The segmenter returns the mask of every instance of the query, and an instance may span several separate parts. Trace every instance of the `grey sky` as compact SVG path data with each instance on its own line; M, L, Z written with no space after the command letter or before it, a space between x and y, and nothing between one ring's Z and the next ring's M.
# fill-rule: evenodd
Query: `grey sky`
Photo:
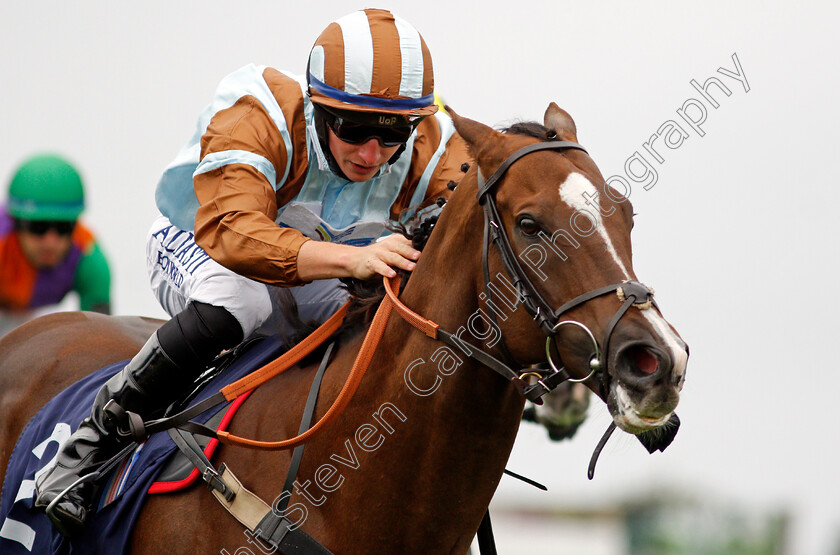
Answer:
M416 25L434 55L437 89L460 114L494 125L541 117L550 100L569 111L577 122L579 137L606 176L626 175L625 162L638 151L657 173L657 182L648 190L634 182L630 197L635 206L634 265L639 279L655 288L660 306L691 346L688 376L679 412L684 424L674 444L663 454L648 456L632 437L615 438L602 455L595 482L585 480L587 459L609 420L600 402L573 444L549 444L535 427L523 428L508 467L550 485L549 495L504 480L496 502L521 504L595 504L666 488L697 492L753 510L787 509L793 512L792 553L826 553L840 541L838 458L833 401L840 385L836 356L838 302L836 293L838 220L833 202L840 117L836 102L839 79L838 5L827 2L775 3L744 2L630 3L489 0L484 2L379 2ZM252 61L303 74L310 45L327 22L365 5L346 2L80 2L5 2L0 19L0 122L0 168L5 184L13 167L34 150L57 150L79 163L90 195L86 218L100 237L115 271L116 313L163 316L148 288L144 263L145 233L155 214L153 190L160 173L192 133L197 116L224 75ZM732 94L710 89L720 107L706 105L706 120L674 149L656 142L661 162L643 147L669 121L685 124L677 112L689 99L705 102L689 81L702 83L716 75ZM749 87L718 69L734 72L736 54Z

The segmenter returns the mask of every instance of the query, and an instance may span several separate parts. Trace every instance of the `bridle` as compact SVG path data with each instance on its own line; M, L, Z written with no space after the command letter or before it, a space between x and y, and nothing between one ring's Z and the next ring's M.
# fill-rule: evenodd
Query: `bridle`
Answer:
M484 235L482 259L486 299L492 300L488 257L489 243L495 244L505 269L512 282L517 294L517 299L537 323L546 335L546 352L549 368L531 385L513 381L526 397L537 404L541 403L541 397L565 381L583 382L608 369L600 357L608 352L609 343L614 327L632 305L642 309L655 306L652 290L637 281L629 280L595 289L577 296L555 309L548 303L525 273L513 249L502 224L492 190L514 162L531 153L546 150L564 151L570 149L586 151L580 144L569 141L546 141L532 144L519 149L506 158L487 181L477 166L478 202L483 207L484 219ZM572 378L565 369L553 360L550 347L560 328L569 325L583 329L593 344L593 352L590 358L590 372L585 378ZM560 320L565 313L591 300L615 291L622 304L607 325L604 335L604 345L600 347L593 333L585 324L572 320ZM508 354L505 358L512 359Z
M509 364L474 346L465 344L458 336L442 329L435 323L420 316L409 309L398 298L399 285L388 279L384 280L386 293L395 311L409 323L430 337L444 342L491 369L513 383L524 397L536 404L542 404L541 397L565 382L585 382L600 372L603 376L600 382L602 397L606 399L607 377L609 373L609 359L605 365L600 357L608 352L609 343L616 325L632 306L644 310L656 305L651 289L635 280L628 280L594 289L576 296L555 309L548 303L525 273L504 230L492 190L513 163L530 153L546 150L563 151L569 149L586 150L578 143L567 141L546 141L529 145L511 153L486 181L477 166L478 200L484 211L484 232L482 260L486 305L490 306L492 299L489 270L489 246L491 242L496 245L504 267L516 291L517 299L536 322L546 335L546 354L549 368L527 368L517 372ZM590 372L585 378L573 378L564 367L557 365L551 356L551 345L562 326L575 326L584 330L594 347L589 360ZM591 300L614 292L622 304L605 327L603 345L599 345L592 331L583 323L571 319L560 320L565 313ZM654 437L642 434L636 436L649 451L664 450L672 441L679 426L677 415L672 413L668 429ZM599 454L617 426L613 420L600 440L590 460L588 475L591 480ZM502 354L510 363L513 359L501 340ZM487 314L498 329L492 307L488 308ZM532 384L525 380L530 377L536 378Z

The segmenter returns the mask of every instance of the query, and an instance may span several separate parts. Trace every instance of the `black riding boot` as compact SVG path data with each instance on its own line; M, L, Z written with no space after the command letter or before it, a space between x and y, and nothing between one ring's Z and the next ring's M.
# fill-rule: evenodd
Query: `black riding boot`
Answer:
M108 380L99 391L94 401L90 417L86 418L63 446L52 469L38 478L35 507L46 507L63 491L82 476L92 473L130 442L130 437L119 435L116 423L103 409L112 400L125 410L136 413L145 418L163 408L176 399L192 381L181 377L194 372L186 372L175 364L161 348L155 332L136 356L118 373ZM91 482L85 482L68 492L56 506L50 517L57 529L64 535L70 535L83 526L98 488Z
M144 420L154 417L171 403L189 393L196 378L222 349L233 347L242 340L242 328L236 320L225 308L194 302L155 332L136 356L118 373L106 382L96 396L90 417L85 419L60 450L55 466L37 479L35 507L45 507L81 477L93 473L131 441L130 437L120 434L116 423L104 409L112 399L123 409L140 415ZM48 515L56 528L65 536L70 536L82 527L90 513L98 488L93 482L85 482L67 492Z

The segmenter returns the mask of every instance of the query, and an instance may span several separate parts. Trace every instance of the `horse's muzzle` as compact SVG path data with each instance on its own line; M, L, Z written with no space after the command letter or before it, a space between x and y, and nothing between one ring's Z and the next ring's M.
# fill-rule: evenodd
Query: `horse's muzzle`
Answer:
M669 420L679 401L679 393L683 382L686 354L682 347L683 343L674 336L663 340L654 330L640 332L639 326L629 326L617 331L615 339L610 348L609 358L610 362L607 389L607 403L616 425L626 432L637 434L662 426Z

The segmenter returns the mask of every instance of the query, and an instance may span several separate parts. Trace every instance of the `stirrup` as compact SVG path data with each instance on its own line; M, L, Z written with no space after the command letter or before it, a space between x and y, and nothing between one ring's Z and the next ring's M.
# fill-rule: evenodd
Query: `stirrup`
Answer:
M75 531L58 525L62 520L57 516L56 509L59 503L64 500L69 492L80 485L89 482L95 482L110 471L136 448L136 443L130 443L125 446L115 455L103 464L99 469L95 471L80 477L58 494L45 508L45 513L53 524L59 531L63 535L67 536L71 534Z
M77 525L66 526L65 519L60 518L56 511L58 505L67 495L72 490L82 484L90 481L94 481L98 473L94 472L79 478L61 492L49 503L45 509L45 513L55 528L65 537L70 537L80 530L85 523L84 521ZM87 507L82 507L86 513L90 512Z

